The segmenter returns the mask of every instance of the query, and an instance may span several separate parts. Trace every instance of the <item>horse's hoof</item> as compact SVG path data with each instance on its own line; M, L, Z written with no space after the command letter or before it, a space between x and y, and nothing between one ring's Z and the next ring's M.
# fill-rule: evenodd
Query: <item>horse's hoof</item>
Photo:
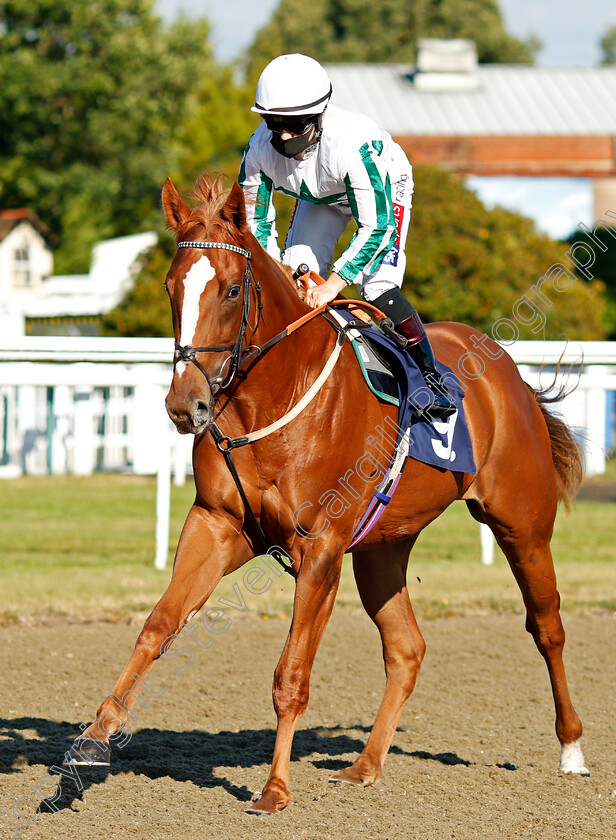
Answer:
M252 807L245 810L245 813L250 815L265 816L273 816L278 812L274 811L263 810L256 807Z
M271 792L263 792L259 800L253 803L244 813L261 816L272 816L278 813L285 808L289 800L289 796L281 798L282 795Z
M591 776L589 770L586 768L583 754L578 741L576 741L562 746L560 764L560 770L566 774L573 774L585 777Z
M349 784L366 787L372 784L376 778L362 774L363 773L352 765L337 772L327 780L331 783L340 784Z
M64 756L63 766L109 766L111 753L110 746L101 741L87 738L76 738L70 749Z

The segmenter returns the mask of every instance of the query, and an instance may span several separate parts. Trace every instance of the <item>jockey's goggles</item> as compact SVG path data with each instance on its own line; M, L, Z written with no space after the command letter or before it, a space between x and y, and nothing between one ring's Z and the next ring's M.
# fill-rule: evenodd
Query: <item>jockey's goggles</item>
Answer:
M301 135L310 127L316 124L319 118L320 114L312 114L303 116L269 115L264 115L263 118L268 129L274 133L280 134L284 131L294 135Z

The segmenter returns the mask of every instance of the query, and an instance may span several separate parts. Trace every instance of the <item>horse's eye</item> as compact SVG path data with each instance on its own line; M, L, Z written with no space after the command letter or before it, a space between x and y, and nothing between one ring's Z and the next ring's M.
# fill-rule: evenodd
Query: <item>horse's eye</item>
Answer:
M227 294L227 298L230 299L234 299L238 297L240 293L240 287L239 285L235 285L230 288L230 289Z

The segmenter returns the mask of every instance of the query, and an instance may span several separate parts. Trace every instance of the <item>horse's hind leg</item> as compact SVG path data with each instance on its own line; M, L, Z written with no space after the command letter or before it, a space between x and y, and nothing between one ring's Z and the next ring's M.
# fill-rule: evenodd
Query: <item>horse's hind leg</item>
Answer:
M364 749L353 765L334 774L330 781L370 785L380 777L383 764L404 706L414 687L425 651L425 643L415 620L406 586L406 570L413 539L402 544L355 554L353 560L355 577L362 602L367 613L377 626L382 640L386 679L385 693L369 738Z
M478 505L472 502L469 506L475 516L490 526L499 545L505 554L521 591L526 609L526 629L532 636L547 665L554 699L556 715L556 733L561 745L560 769L564 772L588 775L579 741L582 734L582 724L571 702L563 660L565 634L559 611L560 602L550 545L556 506L555 490L551 495L547 479L545 485L533 493L531 487L526 485L522 500L524 508L520 508L520 494L512 491L504 498L505 492L501 490L498 499ZM535 509L529 511L528 498L536 499Z

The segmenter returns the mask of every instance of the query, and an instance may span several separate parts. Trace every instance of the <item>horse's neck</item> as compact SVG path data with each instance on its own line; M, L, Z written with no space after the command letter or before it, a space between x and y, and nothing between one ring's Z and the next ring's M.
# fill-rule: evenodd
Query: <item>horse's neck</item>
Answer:
M262 288L263 301L268 313L266 316L269 333L274 322L279 328L272 333L276 334L286 326L303 316L307 311L307 307L300 299L290 279L284 275L284 269L277 262L267 255L263 249L259 249L255 255L254 267L255 275Z
M325 363L333 330L322 317L318 316L288 337L281 339L278 344L250 364L246 375L234 390L229 406L229 415L235 414L241 425L248 429L261 425L268 425L272 418L279 418L296 403L308 384L312 383ZM300 299L296 291L275 262L259 248L253 260L254 278L260 284L263 309L258 328L250 340L251 345L261 346L281 333L290 325L310 311Z

